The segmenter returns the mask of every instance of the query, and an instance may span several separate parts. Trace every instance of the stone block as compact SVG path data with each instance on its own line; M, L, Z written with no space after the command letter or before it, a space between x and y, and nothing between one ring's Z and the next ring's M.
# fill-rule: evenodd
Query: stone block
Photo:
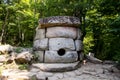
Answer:
M45 62L52 63L63 62L61 63L73 62L77 61L78 57L78 55L76 51L67 51L64 53L59 54L57 51L45 51Z
M44 60L43 61L44 57L44 51L36 51L34 52L35 56L35 59L36 57L39 62L43 62Z
M51 28L47 28L47 30L46 37L49 38L61 38L59 37L66 38L70 38L75 39L77 36L77 32L78 34L77 30L78 32L77 28L71 27L49 27Z
M34 40L36 40L45 38L45 29L39 29L37 28L36 30L36 34Z
M78 27L80 25L80 21L79 18L70 16L51 16L53 17L41 18L39 21L39 28L42 28L56 26L65 26Z
M50 39L49 40L49 50L58 50L62 48L62 49L69 50L75 50L75 47L73 39L67 38L52 38Z
M83 42L80 40L75 40L76 51L80 51L83 50Z
M81 30L78 28L77 29L77 39L79 39L80 40L82 36L83 35Z
M48 48L48 38L46 38L39 40L35 40L33 44L33 49L36 50L47 50Z
M54 64L48 63L42 63L32 64L32 67L38 68L44 71L53 72L62 72L74 70L80 67L80 63L78 60L77 62L69 63L52 63Z

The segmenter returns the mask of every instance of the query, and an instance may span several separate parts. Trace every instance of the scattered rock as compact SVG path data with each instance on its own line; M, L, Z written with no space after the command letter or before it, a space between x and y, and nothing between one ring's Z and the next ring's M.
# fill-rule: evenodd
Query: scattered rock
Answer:
M27 52L21 52L23 53L19 53L15 59L16 62L19 63L28 63L32 60L33 56L31 53Z
M0 63L5 63L7 60L6 55L0 55Z
M103 61L103 64L115 64L117 62L114 61L107 60Z
M0 45L0 53L3 54L7 54L12 52L13 51L13 47L10 45Z
M86 57L88 60L89 61L93 63L99 63L97 64L102 63L102 60L96 58L92 56L86 55Z

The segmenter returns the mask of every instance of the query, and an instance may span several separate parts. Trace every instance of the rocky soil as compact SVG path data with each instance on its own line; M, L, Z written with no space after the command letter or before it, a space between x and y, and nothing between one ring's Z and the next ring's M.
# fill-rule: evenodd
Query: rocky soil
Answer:
M84 64L81 63L81 67L80 67L77 69L72 71L64 72L46 72L42 71L38 68L31 65L29 68L30 69L24 70L22 70L18 69L18 66L12 63L10 67L9 63L8 67L6 69L1 70L1 75L0 80L120 80L120 71L116 68L115 68L113 64L96 64L88 62ZM12 65L13 67L11 68Z

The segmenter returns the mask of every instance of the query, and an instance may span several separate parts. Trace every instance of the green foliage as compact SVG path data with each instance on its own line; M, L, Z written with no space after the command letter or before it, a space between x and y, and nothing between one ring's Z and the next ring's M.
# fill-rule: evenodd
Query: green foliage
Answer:
M27 64L19 64L19 68L20 70L24 70L28 69L29 65Z

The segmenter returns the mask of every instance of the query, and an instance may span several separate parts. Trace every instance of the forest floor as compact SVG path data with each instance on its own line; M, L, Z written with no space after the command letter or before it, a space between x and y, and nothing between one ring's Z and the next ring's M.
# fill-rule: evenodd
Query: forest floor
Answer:
M116 68L115 68L113 64L96 64L88 62L84 63L86 64L82 64L80 65L82 66L77 69L72 71L64 72L46 72L42 71L38 68L34 67L31 66L33 65L29 65L29 68L25 68L28 66L24 65L20 67L20 65L17 65L17 64L13 62L14 63L8 64L0 64L0 80L120 80L120 71Z

